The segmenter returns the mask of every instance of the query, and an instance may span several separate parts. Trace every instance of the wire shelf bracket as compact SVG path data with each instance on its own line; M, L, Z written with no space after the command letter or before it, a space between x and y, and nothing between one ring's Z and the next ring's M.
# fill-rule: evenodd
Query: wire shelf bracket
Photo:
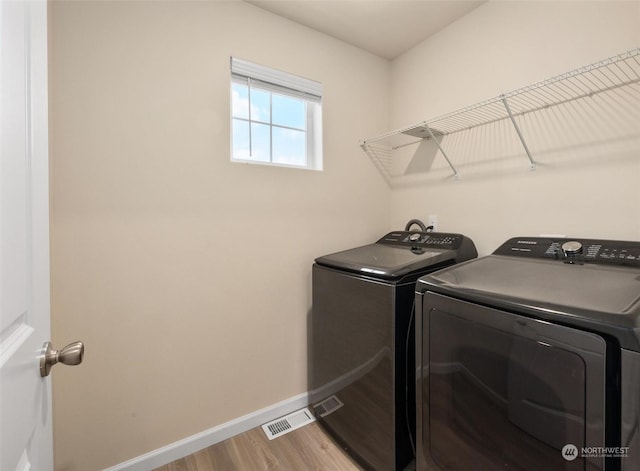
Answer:
M517 134L522 144L530 162L530 169L535 171L536 164L532 157L531 153L528 147L520 129L512 113L507 100L506 96L502 95L501 99L512 123Z

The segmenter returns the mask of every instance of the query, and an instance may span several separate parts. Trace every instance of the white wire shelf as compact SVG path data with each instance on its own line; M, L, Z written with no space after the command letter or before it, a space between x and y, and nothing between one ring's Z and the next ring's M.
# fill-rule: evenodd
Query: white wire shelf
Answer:
M453 176L457 178L458 173L444 147L443 138L448 135L505 120L510 121L523 147L532 170L536 168L536 162L518 125L518 118L530 113L536 112L615 90L637 97L640 80L640 47L632 50L513 91L450 113L375 137L361 141L361 146L388 182L394 177L392 169L394 151L404 147L416 145L426 140L431 140L445 159L453 172Z

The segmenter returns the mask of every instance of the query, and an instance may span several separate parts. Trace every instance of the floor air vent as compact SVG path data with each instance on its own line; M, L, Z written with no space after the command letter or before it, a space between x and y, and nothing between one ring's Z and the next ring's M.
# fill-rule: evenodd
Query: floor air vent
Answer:
M269 440L272 440L276 438L301 427L315 421L315 419L311 413L307 408L295 412L266 424L262 425L262 427Z
M328 398L314 406L314 410L318 416L323 417L333 412L343 406L343 404L334 394Z

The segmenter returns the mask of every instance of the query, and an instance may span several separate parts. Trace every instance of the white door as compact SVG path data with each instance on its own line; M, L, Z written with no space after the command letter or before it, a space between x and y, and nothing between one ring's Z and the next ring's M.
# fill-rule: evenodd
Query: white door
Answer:
M47 6L45 1L0 1L0 471L49 471L53 469L51 413L51 379L40 377L39 360L44 342L50 338L49 265L47 89Z

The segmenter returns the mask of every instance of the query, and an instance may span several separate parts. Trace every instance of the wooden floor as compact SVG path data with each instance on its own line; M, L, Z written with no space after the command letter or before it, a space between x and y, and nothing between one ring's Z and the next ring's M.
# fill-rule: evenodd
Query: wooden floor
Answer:
M360 467L333 442L320 427L317 423L313 423L269 441L260 426L251 430L156 469L155 471L269 471L275 470L290 471L362 471Z

